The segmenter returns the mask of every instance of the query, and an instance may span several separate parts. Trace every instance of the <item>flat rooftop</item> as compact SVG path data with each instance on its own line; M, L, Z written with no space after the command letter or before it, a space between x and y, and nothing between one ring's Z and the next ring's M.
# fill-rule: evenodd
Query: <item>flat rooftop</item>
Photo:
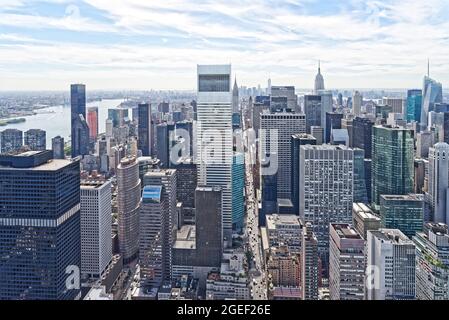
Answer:
M196 247L196 230L195 226L191 225L183 225L179 231L178 229L176 236L176 240L173 246L173 248L178 249L195 249Z
M397 244L404 245L413 244L413 241L412 241L399 230L397 229L378 229L380 230L371 231L367 231L370 232L376 237L382 240L393 244Z
M331 224L332 228L333 227L340 239L363 239L359 233L355 230L355 228L348 224Z
M291 214L280 214L282 215L277 214L274 214L270 215L266 215L266 219L267 229L271 230L276 228L277 225L294 225L300 227L301 223L298 217L298 216Z

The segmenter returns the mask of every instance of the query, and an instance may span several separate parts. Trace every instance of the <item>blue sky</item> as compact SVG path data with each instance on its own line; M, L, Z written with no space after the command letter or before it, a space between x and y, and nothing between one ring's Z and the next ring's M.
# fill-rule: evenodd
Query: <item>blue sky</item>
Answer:
M326 0L209 0L85 0L81 1L59 0L0 0L0 90L66 90L69 84L75 82L86 83L89 89L195 89L196 64L231 63L239 83L248 86L266 85L269 76L274 84L288 84L303 88L312 88L318 58L322 61L322 70L327 88L394 88L421 87L422 75L426 72L427 58L431 58L431 76L444 83L449 82L449 0L396 0L372 1L350 0L342 1Z

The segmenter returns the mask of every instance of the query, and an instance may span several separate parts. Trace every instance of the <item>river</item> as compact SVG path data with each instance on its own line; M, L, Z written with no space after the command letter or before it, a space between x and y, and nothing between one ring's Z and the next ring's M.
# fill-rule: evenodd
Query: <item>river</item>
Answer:
M70 106L56 106L37 110L36 109L37 115L19 117L27 120L21 123L10 124L0 127L0 132L8 128L15 128L23 131L24 132L30 129L42 129L46 131L47 149L51 149L51 139L56 136L60 135L60 136L64 137L66 143L68 141L71 133L70 123L71 113ZM98 107L99 113L99 132L105 132L105 122L108 117L108 109L117 107L124 101L121 99L109 99L105 100L87 103L87 107Z

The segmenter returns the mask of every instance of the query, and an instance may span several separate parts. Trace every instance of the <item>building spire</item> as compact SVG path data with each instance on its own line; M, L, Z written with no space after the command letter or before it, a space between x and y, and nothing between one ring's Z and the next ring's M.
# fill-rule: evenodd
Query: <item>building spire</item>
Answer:
M427 76L430 77L430 60L428 57L427 70Z
M320 73L320 60L318 60L318 73Z

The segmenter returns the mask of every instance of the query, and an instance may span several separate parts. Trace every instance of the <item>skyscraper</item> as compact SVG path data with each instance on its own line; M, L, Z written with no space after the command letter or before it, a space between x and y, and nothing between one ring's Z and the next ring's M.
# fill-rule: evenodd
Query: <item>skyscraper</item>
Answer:
M353 140L352 138L354 148L359 148L365 151L365 158L371 159L372 155L372 128L374 124L373 120L368 118L363 118L357 117L353 120L352 124Z
M299 196L300 158L300 147L303 145L316 145L316 138L311 135L305 134L293 134L291 138L291 198L293 206L293 210L294 214L299 215Z
M120 249L125 264L129 263L136 259L138 254L139 220L139 213L141 202L141 182L139 176L139 167L135 157L126 157L121 159L116 171L117 179L117 196L118 218L118 234Z
M41 151L46 150L46 133L44 130L40 129L31 129L25 132L24 141L24 145L28 146L32 151Z
M291 111L295 112L298 111L297 96L295 93L295 86L272 86L271 91L271 99L272 108L271 108L273 112L278 111Z
M428 75L424 77L423 83L422 98L421 121L421 129L423 130L427 129L428 125L428 120L429 112L433 111L435 103L439 103L443 102L442 88L442 84L434 80Z
M350 224L330 224L330 235L329 284L330 296L331 300L364 300L365 276L365 267L366 263L365 256L365 242L361 235Z
M173 169L152 169L144 175L144 186L162 186L161 197L164 205L162 214L164 214L163 223L163 232L161 235L162 239L163 259L163 275L165 280L171 279L172 253L172 249L175 239L175 233L180 225L180 218L176 209L177 201L177 172ZM143 238L146 235L142 235Z
M435 146L429 149L428 187L428 197L434 222L447 224L449 221L448 201L449 181L449 145L446 143L437 143Z
M317 95L304 95L304 110L306 121L306 133L311 134L311 126L321 126L322 109L321 102L321 96Z
M231 72L231 65L198 65L197 69L198 73L197 131L198 175L198 185L203 186L216 186L220 187L222 191L223 201L222 207L223 213L222 217L223 235L225 244L230 244L232 233L232 171L233 141L232 118L232 98L230 82Z
M373 126L373 133L372 156L372 200L374 204L380 205L380 195L384 194L391 195L403 195L413 192L414 161L414 146L413 131L399 127L381 126Z
M301 271L301 285L303 300L318 300L319 269L318 266L319 262L318 251L318 242L317 238L313 232L311 223L306 223L304 228L302 240Z
M323 267L324 271L328 271L329 236L329 223L351 223L352 219L352 207L354 192L354 150L343 146L322 145L318 146L307 145L301 147L300 153L299 202L299 210L300 216L303 221L312 223L312 228L318 240L318 252L323 263Z
M353 108L352 106L354 116L356 117L360 115L361 113L361 107L363 102L363 98L362 94L358 91L355 91L353 95L352 104L353 102Z
M74 158L81 155L85 155L89 153L89 128L86 121L86 90L85 85L81 84L72 84L71 87L71 152L72 158Z
M277 113L270 113L266 112L261 114L261 129L263 129L260 136L261 141L260 150L260 157L264 157L269 156L271 160L277 152L277 159L271 163L273 170L277 169L277 184L278 198L290 199L291 195L291 135L299 133L305 133L306 129L306 118L304 114L291 113L287 112ZM278 168L273 168L276 163Z
M53 155L54 159L64 159L65 157L65 153L64 148L65 150L64 138L60 137L62 136L57 136L53 138L52 139L52 145Z
M169 168L171 164L170 156L170 152L172 145L174 142L175 128L175 124L161 123L156 126L156 156L161 162L160 164L161 168Z
M236 78L235 80L232 93L232 112L235 113L239 113L239 90L238 88Z
M245 183L245 172L244 153L235 153L233 157L232 176L232 220L233 230L240 231L242 230L244 223L244 216L245 208L244 203L245 199L244 195Z
M427 223L423 232L419 232L413 239L415 245L416 251L416 298L420 300L449 300L449 288L448 284L449 278L449 238L447 225L443 224Z
M142 156L152 156L152 134L153 134L152 130L151 109L151 105L147 103L143 103L138 105L138 149L142 151Z
M172 247L164 246L164 234L168 231L165 230L166 222L169 216L167 199L162 196L162 185L153 186L147 185L143 188L141 208L139 218L139 256L141 271L141 281L144 286L150 286L159 287L169 274L164 273L170 269L170 265L166 266L167 259L164 258L171 254L165 250L171 250Z
M369 268L367 271L367 300L406 300L415 298L415 244L399 230L395 229L381 229L376 231L368 231L367 238L367 264Z
M6 153L20 149L23 145L23 132L17 129L7 129L3 131L2 131L0 135L1 141L1 153Z
M405 104L405 100L403 98L393 97L383 97L382 102L382 104L391 107L391 112L403 115L405 114L404 109Z
M319 60L318 67L318 72L315 78L314 91L314 93L316 93L321 90L324 90L325 88L324 83L324 79L321 73L320 62Z
M100 279L112 259L112 208L111 204L112 192L112 184L110 180L106 180L101 177L90 177L81 181L81 273L93 278Z
M87 121L89 128L89 133L90 139L94 141L97 139L99 127L98 120L98 107L89 107L87 113Z
M80 227L80 188L79 161L52 159L52 151L32 151L13 156L4 155L0 156L0 254L1 258L0 287L0 300L72 300L80 296L80 289L76 280L79 279L79 268L81 264Z
M420 194L409 194L407 195L381 195L380 200L380 214L383 228L394 229L398 229L408 237L411 239L417 232L421 232L423 230L424 218L424 196Z
M329 143L331 140L331 131L334 129L341 129L341 121L343 118L343 114L341 113L330 112L326 112L326 119L325 123L326 127L325 132L325 143Z
M413 89L411 90L407 90L406 111L406 118L407 122L410 122L415 121L419 123L421 122L421 118L422 100L423 96L422 95L422 90L418 89Z

